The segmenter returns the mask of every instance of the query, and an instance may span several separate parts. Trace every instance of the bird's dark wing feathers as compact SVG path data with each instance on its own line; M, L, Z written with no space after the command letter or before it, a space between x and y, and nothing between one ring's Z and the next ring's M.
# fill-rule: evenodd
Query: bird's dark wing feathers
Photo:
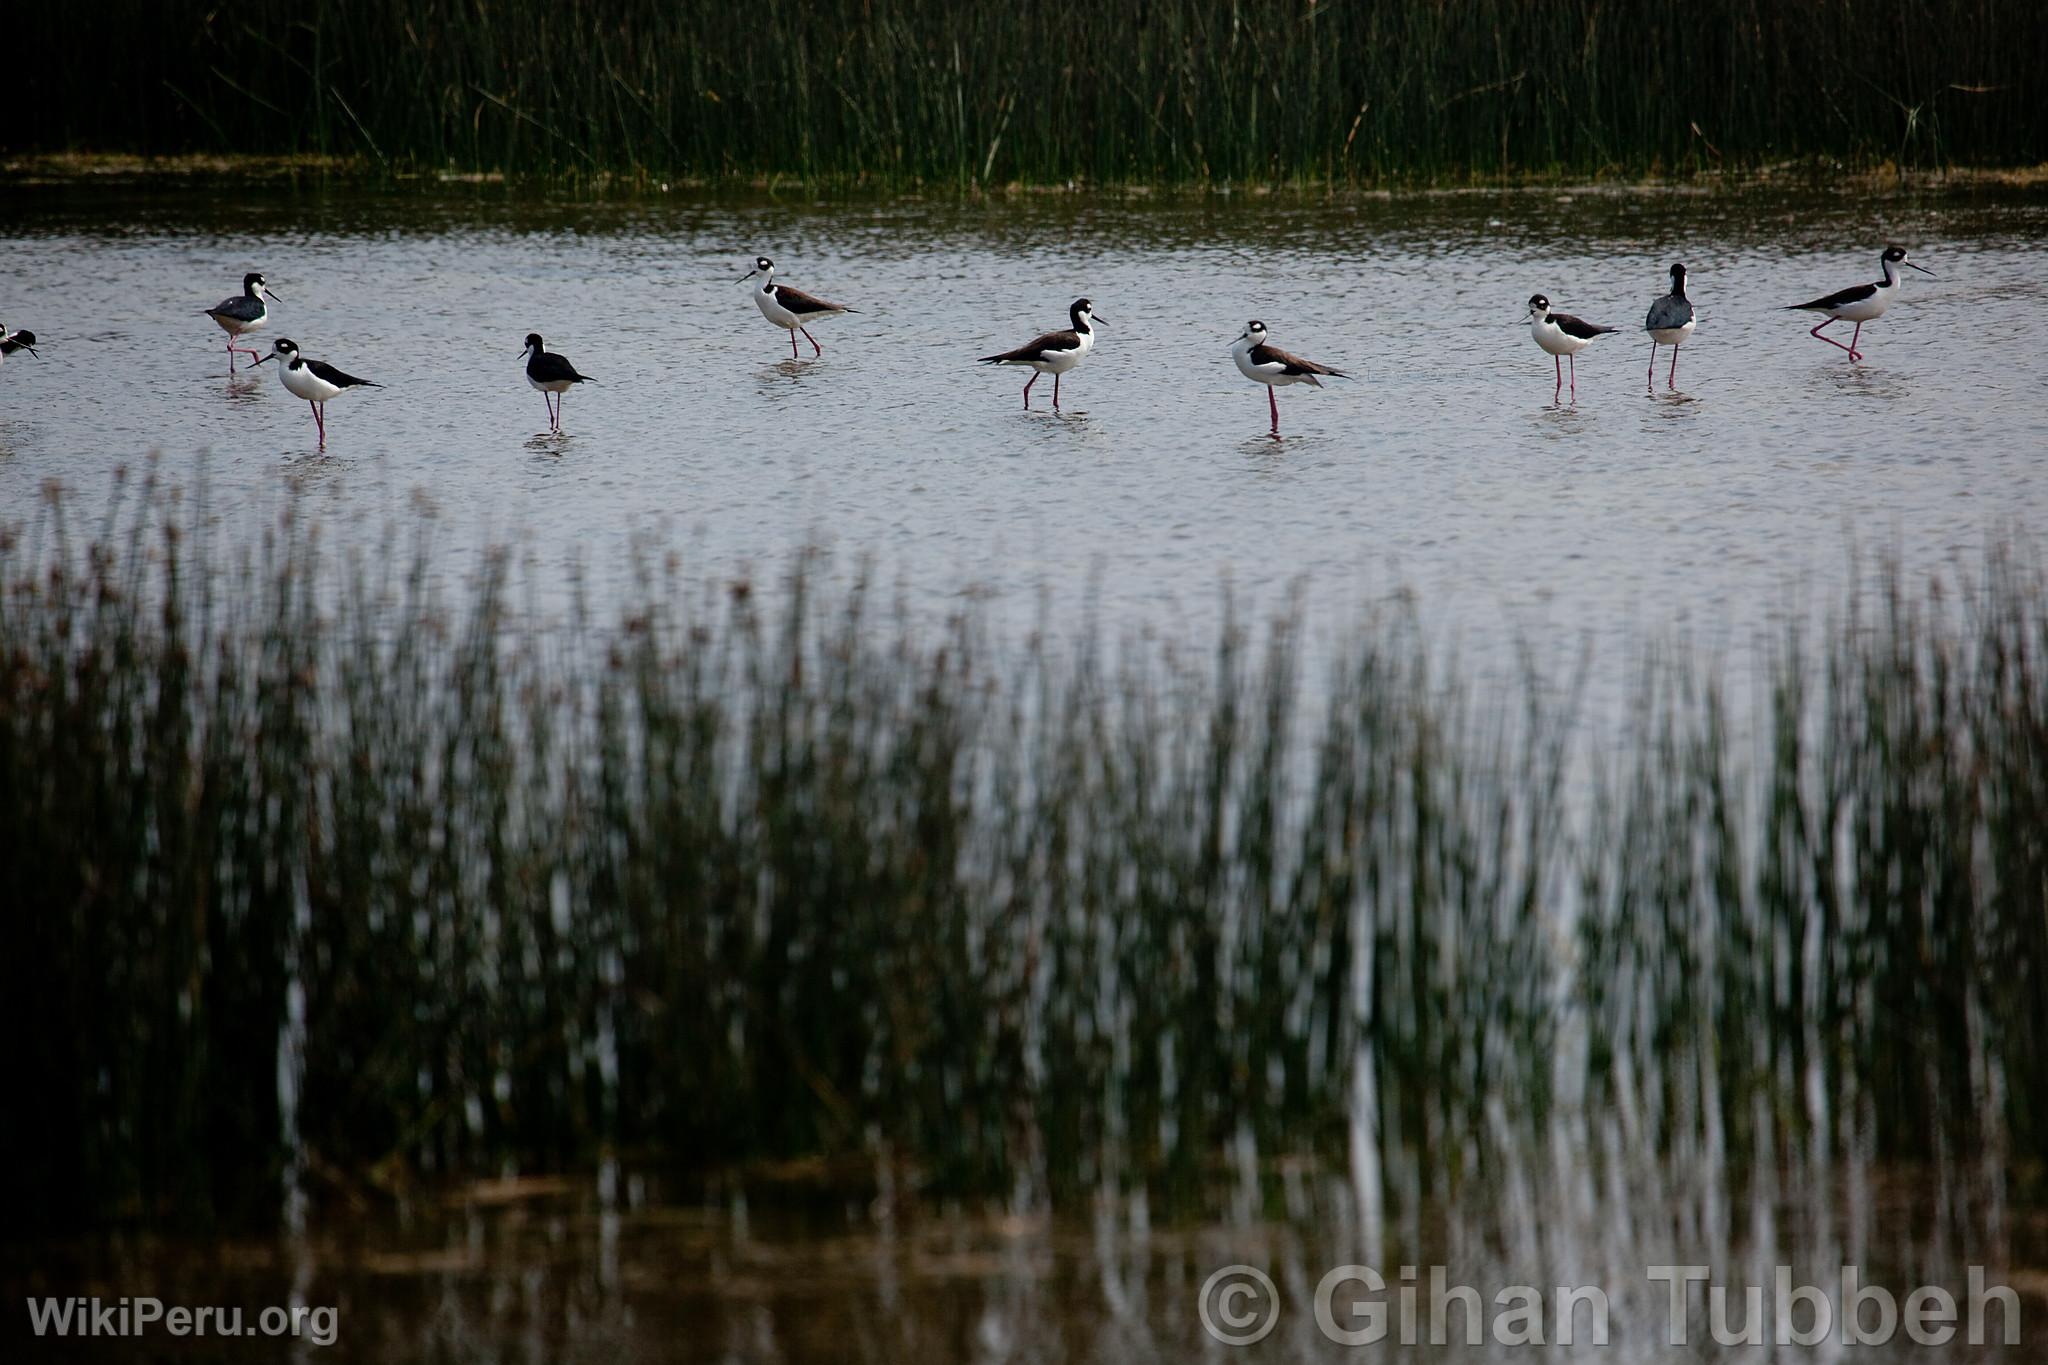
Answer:
M316 377L339 388L358 386L383 387L377 383L351 376L324 361L314 360L305 360L305 365Z
M211 316L222 316L233 320L250 321L261 315L265 307L259 300L243 295L229 298L212 308L204 311Z
M569 381L573 383L590 382L589 377L579 374L565 357L556 353L548 352L535 357L528 367L529 376L541 382Z
M1326 375L1336 377L1349 377L1345 372L1301 358L1285 351L1268 345L1260 345L1252 348L1250 358L1254 365L1281 364L1284 373L1292 375Z
M1693 320L1694 312L1689 300L1681 296L1668 295L1658 299L1651 307L1646 319L1645 330L1660 330L1681 328Z
M1868 299L1876 292L1877 286L1873 284L1865 284L1848 288L1806 303L1788 306L1788 310L1828 311Z
M1042 359L1047 351L1071 351L1080 348L1080 339L1077 333L1071 329L1041 335L1025 345L1008 352L980 358L979 363L990 364L1027 362Z
M775 288L775 299L783 307L792 313L801 315L815 313L852 312L856 311L841 305L823 300L791 286L777 284Z
M1617 332L1616 328L1592 324L1576 316L1552 312L1549 317L1568 335L1583 340L1589 340L1599 335Z

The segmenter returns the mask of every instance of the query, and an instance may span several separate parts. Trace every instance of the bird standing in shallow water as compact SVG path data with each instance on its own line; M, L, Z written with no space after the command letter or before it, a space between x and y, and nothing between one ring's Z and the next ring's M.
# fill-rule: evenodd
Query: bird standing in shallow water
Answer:
M1305 383L1322 388L1319 376L1350 378L1345 372L1301 358L1267 344L1268 329L1262 321L1252 320L1231 347L1235 364L1245 376L1268 387L1272 435L1279 436L1276 388L1282 385Z
M1061 375L1079 366L1091 350L1095 339L1092 324L1102 320L1095 317L1091 301L1084 297L1075 300L1070 306L1070 329L1043 334L1023 346L1007 352L979 358L977 363L1028 367L1035 371L1023 390L1024 407L1028 410L1030 390L1042 373L1053 373L1055 380L1053 407L1059 409Z
M542 392L549 411L551 432L560 433L560 396L576 384L596 381L577 372L572 364L561 354L546 351L540 333L531 333L525 338L526 375L531 386Z
M244 277L242 294L224 300L214 307L203 311L209 316L228 334L227 345L232 373L235 367L235 356L238 350L261 364L260 352L244 347L237 347L235 341L244 333L264 326L268 319L266 299L281 301L269 288L262 274L251 272Z
M324 406L327 401L352 387L383 387L377 383L351 376L324 361L303 359L297 345L289 339L280 338L274 343L272 352L259 358L258 365L272 358L281 359L280 380L290 393L307 401L312 408L319 431L319 444L325 447Z
M1529 301L1529 317L1532 336L1542 349L1553 356L1554 366L1558 371L1557 390L1562 391L1566 383L1562 357L1571 359L1571 391L1575 397L1575 356L1600 335L1614 333L1617 328L1592 324L1572 315L1552 311L1546 295L1536 294Z
M792 287L773 283L775 264L770 258L763 256L756 259L755 268L740 278L741 282L761 274L764 282L753 291L754 299L763 315L774 324L789 330L792 347L792 359L799 358L795 337L799 330L814 347L814 356L821 356L822 349L803 324L808 322L858 311L842 305L826 301Z
M1906 249L1891 245L1881 255L1882 280L1856 286L1802 304L1788 306L1787 311L1820 311L1828 314L1828 318L1810 330L1810 335L1847 351L1852 362L1864 358L1857 348L1862 325L1881 316L1897 296L1903 279L1898 267L1909 266L1933 277L1933 273L1909 261ZM1855 323L1852 341L1846 345L1822 333L1823 328L1843 319Z
M1682 264L1675 264L1670 267L1671 292L1652 303L1647 315L1645 327L1653 342L1647 381L1653 386L1657 347L1661 344L1673 348L1667 387L1675 387L1675 374L1679 346L1692 336L1696 328L1696 319L1693 307L1686 293L1687 268Z

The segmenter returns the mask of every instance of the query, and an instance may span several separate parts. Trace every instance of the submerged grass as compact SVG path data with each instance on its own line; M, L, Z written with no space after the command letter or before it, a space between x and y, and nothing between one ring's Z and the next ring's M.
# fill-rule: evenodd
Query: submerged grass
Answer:
M825 179L968 186L1020 182L1352 183L1744 167L1796 158L1922 166L2038 164L2048 150L2048 110L2030 96L2031 75L2048 65L2048 28L2026 0L1844 0L1775 5L1752 0L1640 0L1630 5L1548 0L1303 0L1259 6L1196 0L1057 0L1031 5L962 5L936 0L770 0L739 10L698 0L565 5L529 0L367 0L242 7L107 0L86 48L62 7L12 7L18 51L78 56L23 65L10 86L9 149L347 155L390 169Z
M821 595L804 560L776 585L705 591L656 563L620 617L543 632L498 559L454 608L434 597L431 544L347 568L289 525L222 575L176 531L177 506L155 491L81 543L56 507L0 552L0 1025L18 1044L0 1143L0 1187L17 1227L268 1220L314 1198L508 1171L589 1170L612 1158L706 1177L764 1161L847 1160L906 1190L1061 1204L1103 1187L1145 1188L1174 1208L1281 1157L1349 1167L1400 1203L1455 1192L1564 1114L1621 1132L1628 1150L1764 1168L1789 1151L2024 1164L2048 1136L2048 689L2036 673L2048 612L2039 581L2002 570L1956 609L1897 590L1878 615L1784 649L1757 745L1730 739L1717 695L1682 664L1649 669L1640 711L1589 776L1569 704L1448 688L1402 619L1368 627L1327 679L1304 683L1289 623L1225 632L1199 670L1150 650L991 649L971 621L920 632L860 583Z

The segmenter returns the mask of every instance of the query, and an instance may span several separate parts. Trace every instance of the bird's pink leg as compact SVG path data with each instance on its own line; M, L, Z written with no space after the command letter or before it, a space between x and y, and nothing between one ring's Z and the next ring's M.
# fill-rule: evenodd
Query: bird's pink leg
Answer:
M1678 356L1678 348L1674 345L1673 352L1668 379L1668 387L1675 387L1675 373Z
M789 334L792 346L792 360L799 359L799 354L794 329Z
M324 415L319 404L309 401L309 406L313 411L316 418L316 425L319 436L319 444L324 447L325 434L324 429Z
M1561 356L1553 355L1554 370L1556 377L1555 390L1562 391L1564 380L1562 360Z
M1277 435L1278 429L1277 395L1275 386L1268 385L1269 404L1271 411L1271 424L1273 433Z
M1653 339L1652 350L1646 382L1653 385L1655 360L1659 344Z
M1822 335L1822 329L1832 324L1837 319L1829 318L1810 330L1810 335L1851 353L1851 358L1857 358L1853 346L1843 344L1833 337ZM1857 329L1860 335L1860 323Z
M813 345L814 351L814 357L822 355L822 349L808 331L800 326L799 330L803 331L805 338ZM792 340L794 344L794 336Z
M1029 396L1032 388L1039 376L1038 372L1034 372L1030 380L1029 379L1023 392L1024 405L1027 410L1029 409Z
M561 422L562 404L566 393L555 395L555 430L559 435L561 428Z
M1575 355L1569 359L1570 385L1570 391L1574 396L1576 391L1575 382Z
M1859 360L1863 358L1857 347L1860 337L1861 322L1859 321L1856 326L1848 349L1852 360Z
M236 361L235 359L236 349L232 335L227 340L227 348L230 360L230 371L232 375L236 369Z
M1055 410L1059 410L1060 404L1059 398L1060 390L1061 375L1055 371L1055 389L1053 397L1053 406Z

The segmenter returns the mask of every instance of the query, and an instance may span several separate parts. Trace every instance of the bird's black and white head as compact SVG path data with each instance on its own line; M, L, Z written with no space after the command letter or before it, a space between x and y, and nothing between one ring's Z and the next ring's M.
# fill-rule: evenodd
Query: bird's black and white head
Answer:
M1102 320L1095 316L1091 300L1084 297L1075 300L1070 306L1070 317L1076 330L1084 333L1091 330L1091 323Z
M1672 283L1672 293L1681 296L1685 295L1685 287L1687 276L1687 268L1681 263L1674 263L1669 270Z
M243 283L245 296L261 300L266 298L277 301L282 301L270 289L262 273L251 272L245 275Z
M544 353L543 337L537 333L529 333L525 339L522 356L529 357Z
M756 275L771 277L775 269L773 260L765 256L759 256L755 260L753 269L741 277L741 281L752 278Z
M4 324L0 324L0 343L11 349L15 348L26 350L32 355L40 356L34 349L37 339L32 331L25 329L10 333L5 329Z
M1894 245L1889 247L1882 253L1881 261L1888 275L1894 273L1897 266L1907 266L1932 277L1933 273L1909 260L1907 249Z
M259 358L255 363L259 365L273 358L278 358L288 365L297 360L299 353L299 349L295 342L285 338L279 338L273 344L271 352Z
M1528 305L1528 317L1540 319L1545 317L1549 314L1551 306L1547 296L1540 293L1531 296Z
M1232 344L1232 350L1248 349L1265 344L1267 337L1267 327L1261 320L1251 320L1246 324L1246 328Z

